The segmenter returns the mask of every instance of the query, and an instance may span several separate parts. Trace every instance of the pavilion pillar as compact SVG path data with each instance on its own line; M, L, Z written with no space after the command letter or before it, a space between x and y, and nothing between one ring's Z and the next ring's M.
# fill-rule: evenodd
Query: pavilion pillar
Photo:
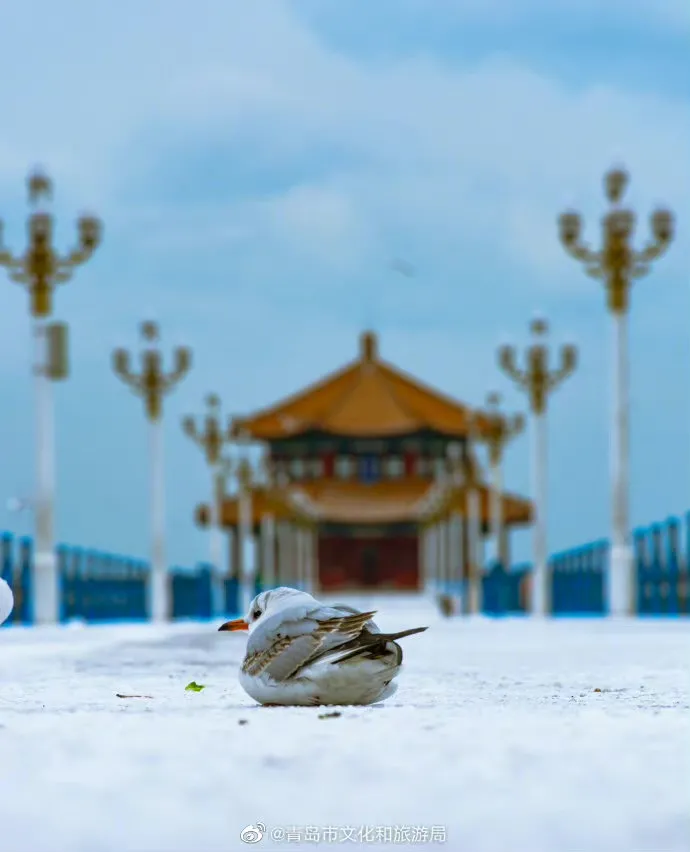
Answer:
M436 522L436 556L437 560L436 573L436 587L435 591L442 594L444 590L445 576L446 539L444 533L444 528L442 519Z
M250 575L249 587L253 598L256 593L256 588L260 580L263 584L263 555L260 538L260 525L256 529L252 527L248 536L249 548L248 546L247 565Z
M464 524L462 516L459 512L453 511L450 517L449 525L451 530L450 537L450 581L453 594L459 594L463 577L464 562L463 555L463 543Z
M437 527L435 522L428 524L427 533L427 560L428 564L427 581L427 591L431 594L435 593L438 576L437 531Z
M428 530L426 525L419 523L417 530L418 587L421 593L427 592L428 558Z
M299 543L296 526L293 521L287 522L287 530L286 535L288 555L288 572L290 580L289 585L299 588L301 583L301 571L300 560Z
M438 565L436 579L436 591L440 594L445 594L446 590L447 565L448 553L448 538L446 533L445 524L443 520L436 521L436 557L438 561Z
M318 526L315 524L311 524L307 531L307 535L309 554L309 586L308 591L312 594L317 593L319 588L319 541Z
M289 534L289 526L287 522L283 520L278 524L277 537L278 545L277 549L278 553L278 576L279 584L287 586L292 584L290 558L291 560Z
M313 549L311 539L311 529L305 522L299 526L299 533L301 542L303 590L310 593L313 591L313 576L312 565Z
M311 563L312 555L311 535L309 527L305 524L300 530L302 542L303 556L303 568L304 590L311 593L312 589L312 570Z
M509 571L511 564L511 552L510 531L508 526L504 523L501 529L499 540L499 558L504 570Z
M262 587L268 589L273 588L277 585L276 578L276 561L275 520L273 516L269 514L262 517L261 526L260 544L261 552L262 582Z
M424 563L423 584L423 590L426 595L432 593L433 577L433 561L434 557L433 548L433 526L429 523L425 523L423 530L423 559Z
M229 576L232 578L238 579L241 562L239 553L240 539L237 526L236 525L231 528L229 535Z
M433 525L433 574L432 581L434 593L438 593L442 577L442 558L443 554L441 530L439 521L435 521Z
M283 565L282 542L282 521L278 520L275 525L275 576L276 586L283 585Z
M440 548L439 558L440 564L440 592L443 594L448 594L449 590L450 546L450 527L447 518L443 517L439 522Z
M445 531L445 560L446 564L445 569L445 590L446 594L453 595L453 584L455 565L455 526L452 515L450 513L444 521Z
M261 527L260 523L257 531L252 530L249 539L251 543L250 551L251 555L250 563L252 567L252 574L255 586L259 581L263 590L263 548L261 542Z
M459 579L463 586L466 585L469 578L469 520L466 516L462 516L460 520L460 546L459 544L460 556L459 560L460 568Z
M292 532L294 544L295 562L295 573L296 587L302 591L306 591L307 579L307 551L304 526L300 523L295 523L292 527Z

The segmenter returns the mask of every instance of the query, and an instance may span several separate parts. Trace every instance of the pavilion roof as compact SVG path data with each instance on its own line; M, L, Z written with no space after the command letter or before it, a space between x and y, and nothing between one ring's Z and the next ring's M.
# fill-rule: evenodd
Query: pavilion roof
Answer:
M236 436L243 434L249 439L274 440L313 431L320 431L340 436L367 437L382 437L400 435L430 429L449 436L464 437L470 432L470 420L475 413L472 409L420 381L379 357L377 336L372 331L361 334L359 358L289 397L248 417L236 418L233 423L233 431ZM475 426L479 436L488 428L488 419L479 413Z

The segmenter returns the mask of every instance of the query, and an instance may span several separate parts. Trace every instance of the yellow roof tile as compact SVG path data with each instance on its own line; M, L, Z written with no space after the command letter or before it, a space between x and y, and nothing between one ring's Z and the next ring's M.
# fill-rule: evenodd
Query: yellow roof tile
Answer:
M283 438L313 430L322 431L337 435L363 437L380 437L409 433L426 427L451 436L462 437L468 433L471 409L459 402L426 385L379 358L376 335L366 331L361 337L359 359L288 398L251 416L234 420L234 434L244 433L257 440L269 440ZM484 420L480 417L476 426L481 434L484 430Z

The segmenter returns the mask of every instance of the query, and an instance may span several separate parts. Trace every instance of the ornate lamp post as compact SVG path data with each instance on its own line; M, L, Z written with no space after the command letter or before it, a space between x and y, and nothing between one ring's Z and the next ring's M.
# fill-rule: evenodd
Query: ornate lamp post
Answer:
M165 484L163 446L163 399L182 379L189 371L191 364L191 351L183 346L174 350L174 366L169 374L164 371L160 349L149 346L142 352L142 366L139 375L130 369L130 353L124 349L116 349L113 354L113 365L115 373L129 387L144 400L146 416L150 426L152 555L151 566L151 617L154 622L166 621L170 616L165 547ZM144 322L141 326L141 334L146 343L153 344L159 340L159 326L153 322Z
M621 169L613 169L604 176L605 195L611 207L602 220L602 242L600 250L593 250L581 239L582 219L577 212L567 211L559 217L560 240L568 253L583 264L587 274L602 281L606 290L608 311L613 315L614 335L614 398L612 433L612 537L608 578L609 612L617 615L630 613L633 609L633 554L630 541L629 499L629 389L628 320L632 280L647 276L652 262L666 251L673 237L673 214L665 209L658 209L651 214L650 222L653 239L642 249L635 249L631 244L635 223L635 214L620 205L629 180L627 172Z
M493 392L487 395L486 408L483 416L487 422L485 429L480 439L487 445L491 480L491 525L492 537L495 542L496 554L499 561L503 559L502 546L504 527L503 507L502 503L503 477L502 467L505 448L510 441L524 430L524 418L522 414L508 416L501 414L499 407L501 402L500 394Z
M214 394L209 394L206 398L207 411L203 428L198 430L194 416L185 416L182 421L183 431L203 450L211 475L211 490L209 526L210 542L210 557L214 572L213 578L214 614L219 614L224 610L221 577L226 573L223 569L222 507L225 488L226 466L221 454L224 446L230 439L229 429L224 429L220 421L220 398Z
M536 319L529 325L534 341L526 350L526 369L522 370L516 364L517 359L514 347L504 346L499 349L499 363L504 372L527 394L532 418L532 460L533 496L536 514L533 532L533 548L534 568L532 592L532 613L538 615L545 615L549 610L547 566L548 557L547 530L547 473L548 455L547 410L549 395L575 370L577 361L577 350L575 346L565 344L560 351L560 366L552 370L549 367L549 353L546 341L549 326L544 319Z
M36 444L35 549L33 565L34 619L36 623L45 624L55 623L59 617L57 561L54 546L54 510L55 488L53 400L51 382L67 378L68 372L67 347L67 328L65 324L48 322L53 310L53 293L55 286L69 281L75 269L89 260L100 242L102 226L99 220L91 216L83 216L78 220L79 242L75 248L61 256L53 247L53 218L45 206L52 194L52 183L46 175L36 171L28 179L29 200L33 210L28 219L28 245L23 255L18 256L3 248L0 236L0 264L7 269L10 279L26 286L30 296L30 309L33 320L36 358L33 368L36 392Z

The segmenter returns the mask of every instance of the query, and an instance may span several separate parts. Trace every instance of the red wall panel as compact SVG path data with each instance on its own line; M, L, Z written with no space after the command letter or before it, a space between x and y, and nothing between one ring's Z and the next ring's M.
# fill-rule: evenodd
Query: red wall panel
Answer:
M361 538L328 536L319 538L319 585L324 590L375 588L387 589L416 590L419 586L418 543L416 536L400 536L384 538Z
M324 478L330 479L334 477L335 458L335 454L331 452L323 454L324 470Z

